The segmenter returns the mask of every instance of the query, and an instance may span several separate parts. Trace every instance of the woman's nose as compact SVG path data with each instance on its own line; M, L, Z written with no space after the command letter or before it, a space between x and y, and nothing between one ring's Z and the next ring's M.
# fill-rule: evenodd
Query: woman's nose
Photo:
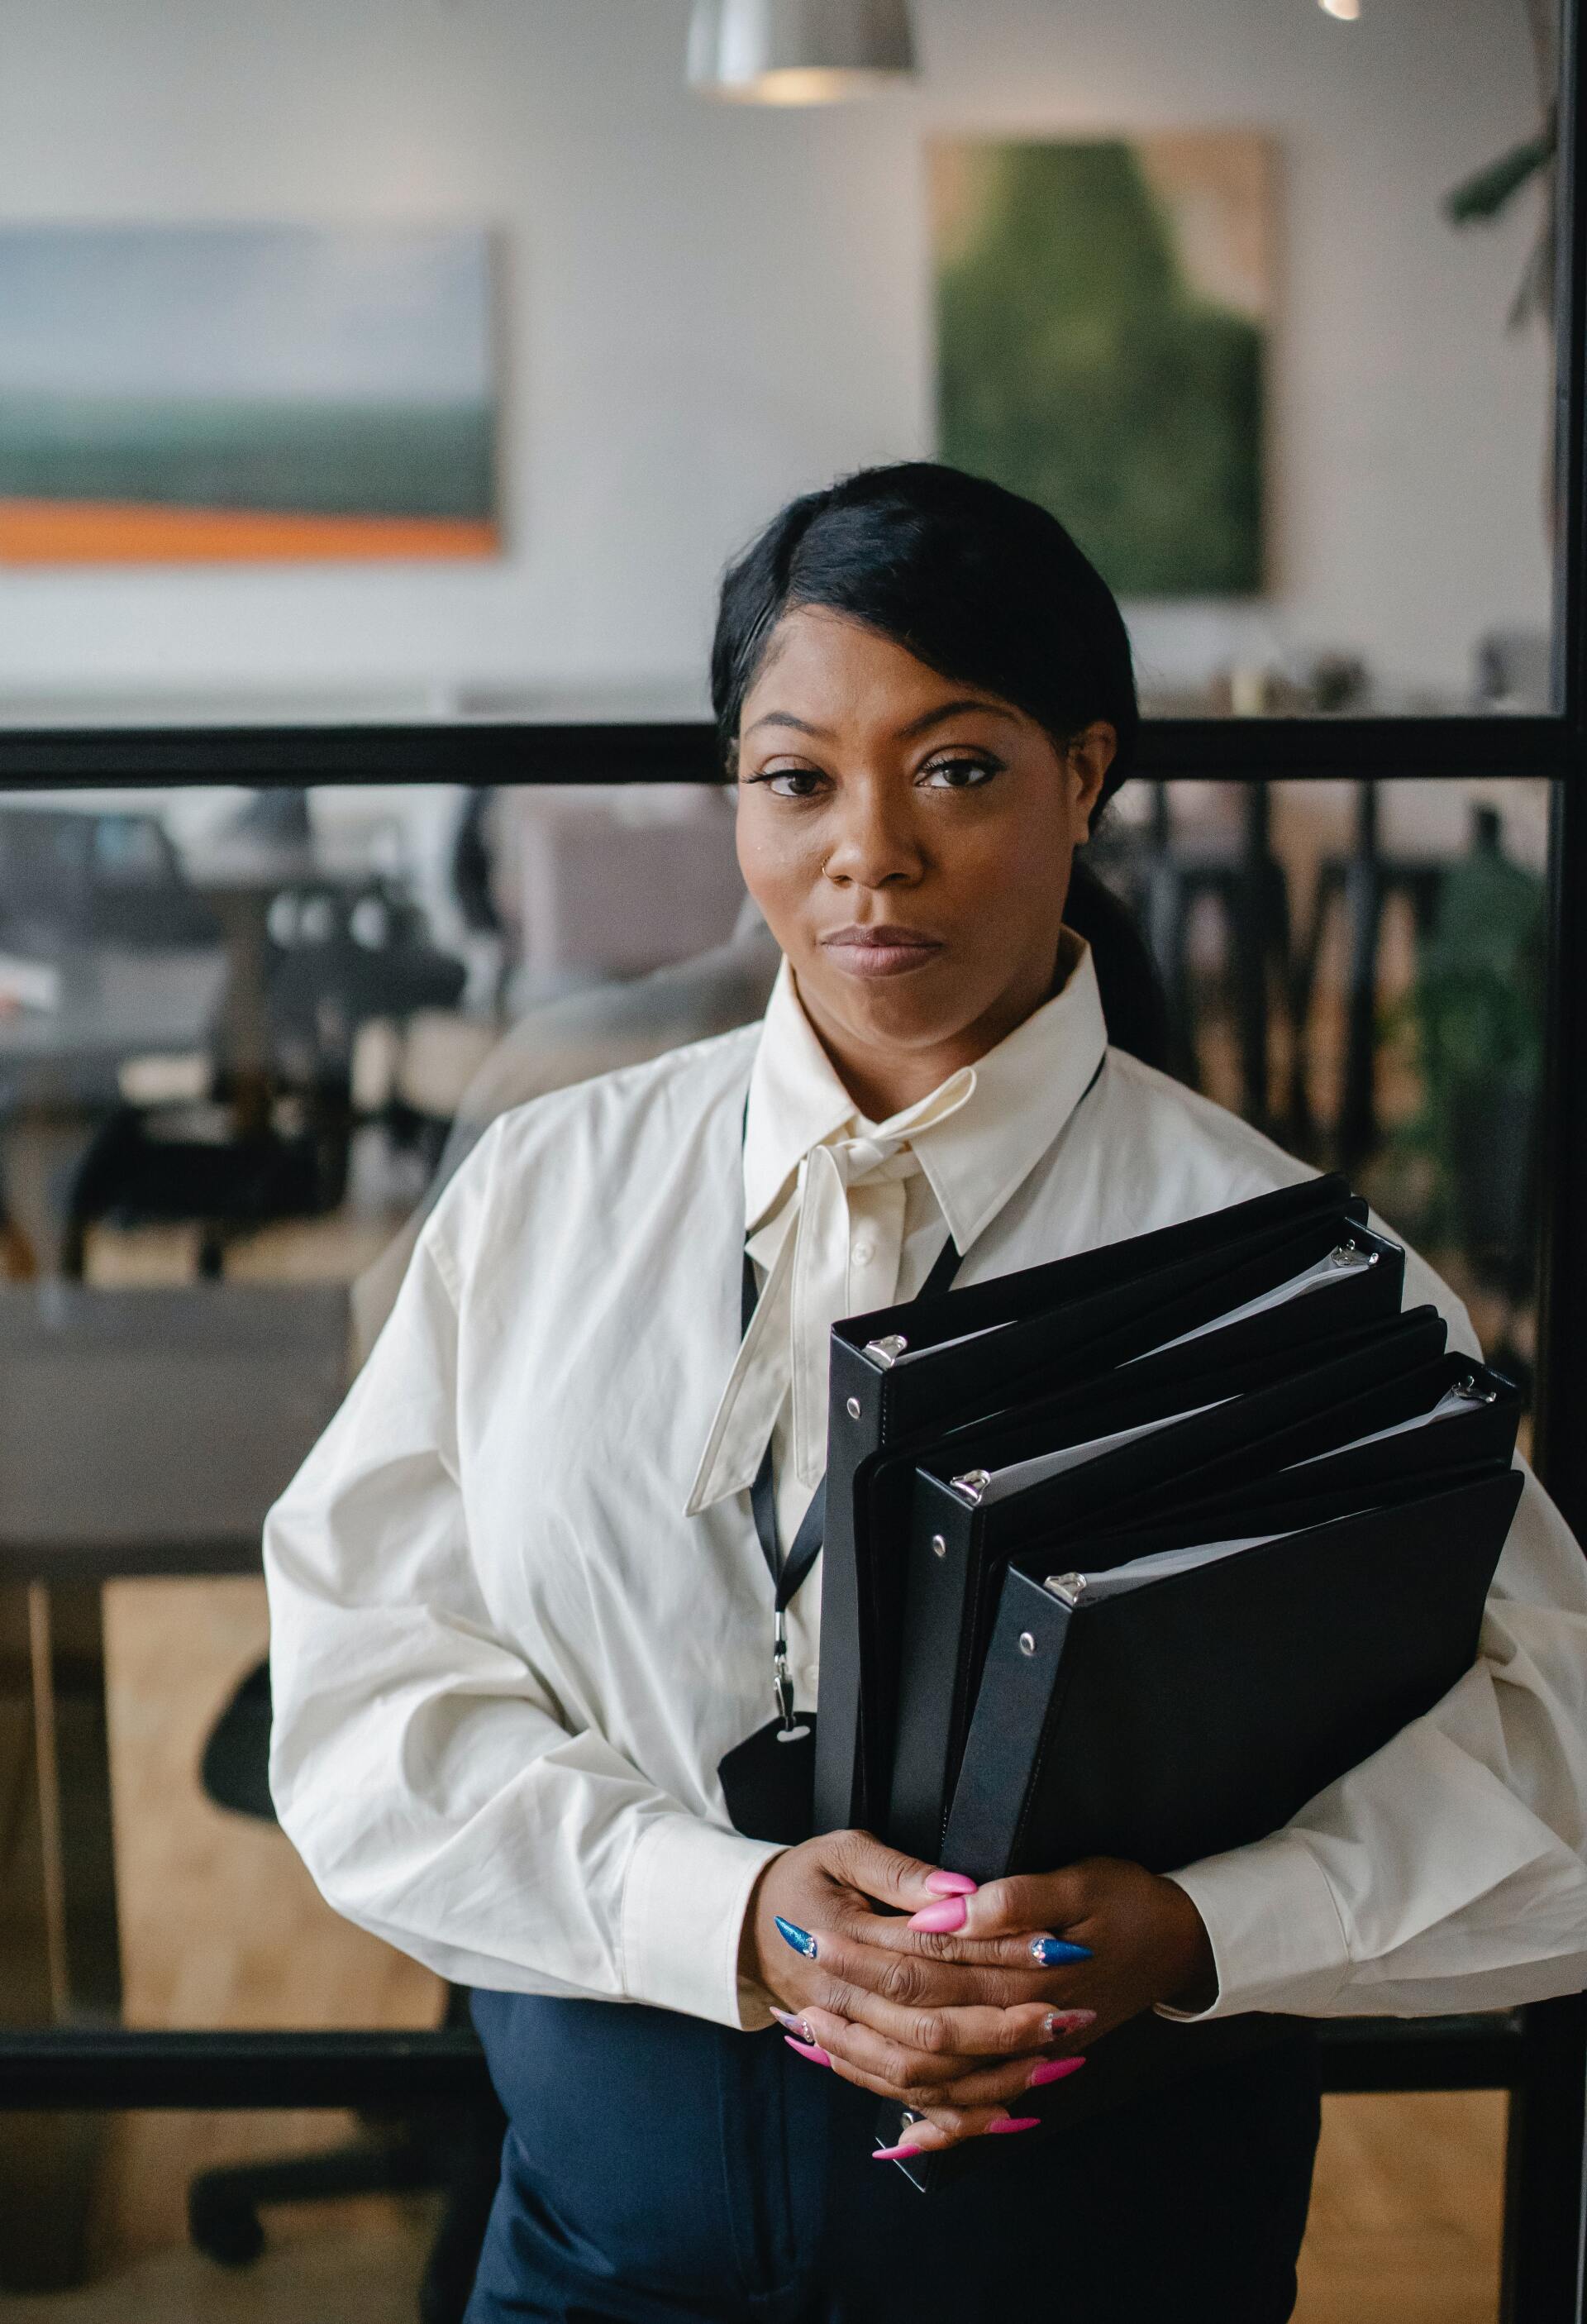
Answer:
M836 884L872 888L907 883L918 877L922 867L921 853L910 827L907 811L890 799L882 788L867 788L844 802L840 831L824 865L826 877Z

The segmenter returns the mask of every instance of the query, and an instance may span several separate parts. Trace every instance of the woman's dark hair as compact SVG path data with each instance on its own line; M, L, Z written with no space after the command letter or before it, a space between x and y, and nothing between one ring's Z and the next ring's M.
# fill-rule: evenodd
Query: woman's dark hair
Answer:
M993 693L1032 718L1062 747L1095 720L1112 723L1119 741L1101 798L1103 806L1132 771L1140 722L1128 632L1111 589L1061 523L1047 511L991 482L939 464L918 462L863 470L789 503L725 573L712 656L713 704L724 767L734 769L743 706L779 622L790 610L815 606L847 615L894 641L943 677ZM1066 918L1093 945L1112 1039L1157 1065L1162 1063L1163 997L1149 954L1127 913L1077 859Z
M779 621L790 610L811 605L846 614L899 643L942 676L995 693L1042 725L1061 746L1096 719L1114 724L1119 746L1103 796L1111 796L1131 771L1139 720L1128 633L1112 593L1060 522L1047 511L991 482L942 465L919 462L864 470L789 503L729 569L724 581L712 661L713 701L724 763L733 765L743 705Z

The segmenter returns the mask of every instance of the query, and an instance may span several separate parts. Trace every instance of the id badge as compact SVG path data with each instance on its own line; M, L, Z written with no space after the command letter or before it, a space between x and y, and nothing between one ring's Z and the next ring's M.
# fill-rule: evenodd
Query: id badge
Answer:
M816 1713L802 1712L790 1727L775 1719L728 1753L717 1769L733 1825L745 1837L794 1846L813 1836Z

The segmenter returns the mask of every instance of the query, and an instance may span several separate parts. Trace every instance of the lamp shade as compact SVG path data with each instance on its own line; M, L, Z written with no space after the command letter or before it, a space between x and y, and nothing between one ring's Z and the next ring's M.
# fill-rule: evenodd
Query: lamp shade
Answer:
M860 95L886 80L913 74L916 60L907 0L697 0L689 32L688 78L696 90L716 97L771 104L817 104Z

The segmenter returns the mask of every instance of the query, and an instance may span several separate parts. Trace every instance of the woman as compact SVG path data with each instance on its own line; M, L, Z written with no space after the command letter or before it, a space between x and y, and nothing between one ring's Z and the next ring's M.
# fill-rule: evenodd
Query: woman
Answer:
M982 1888L848 1831L782 1846L732 1826L763 1764L775 1627L769 1563L802 1556L801 1526L823 1467L826 1342L833 1319L914 1296L952 1237L969 1282L1200 1214L1307 1175L1250 1128L1108 1044L1090 952L1063 924L1073 854L1130 762L1138 721L1125 630L1107 588L1054 519L986 483L915 465L866 473L789 506L726 576L712 674L745 881L785 955L764 1022L535 1102L494 1126L427 1225L391 1322L337 1420L271 1517L267 1552L275 1638L275 1792L282 1821L336 1907L475 1992L475 2015L512 2126L470 2324L515 2318L863 2319L981 2317L1016 2299L1044 2318L1279 2319L1291 2310L1318 2113L1304 2045L1260 2052L1055 2136L1028 2137L1027 2089L1075 2070L1088 2043L1138 2013L1340 2015L1482 2009L1573 1989L1586 1980L1587 1579L1558 1515L1530 1480L1495 1588L1481 1663L1443 1704L1273 1837L1167 1878L1103 1860ZM953 2185L926 2200L871 2152L878 2092L914 2107L918 2148L983 2142ZM796 1717L817 1705L819 1563L787 1606L780 1643ZM1406 1301L1437 1300L1457 1346L1474 1346L1459 1304L1412 1258ZM770 1443L773 1494L751 1492Z

